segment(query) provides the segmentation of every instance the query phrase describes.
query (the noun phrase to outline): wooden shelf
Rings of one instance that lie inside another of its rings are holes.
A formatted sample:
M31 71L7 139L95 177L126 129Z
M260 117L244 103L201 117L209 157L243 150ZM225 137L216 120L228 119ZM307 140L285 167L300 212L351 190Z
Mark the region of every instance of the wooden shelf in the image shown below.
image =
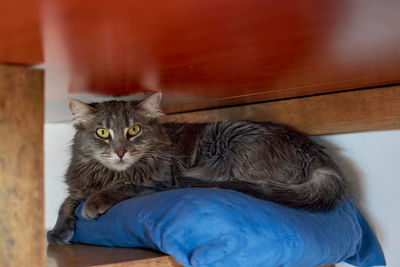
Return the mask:
M173 114L162 117L163 122L198 122L198 123L215 121L234 120L274 121L289 125L309 135L318 135L383 130L400 129L400 85L376 88L351 91L285 100L250 104L237 106L198 111Z
M45 1L42 12L43 32L46 37L43 41L45 56L45 67L49 79L56 83L46 85L51 91L59 90L59 73L65 74L68 79L68 91L73 94L88 93L107 95L122 95L161 90L164 94L164 112L171 113L300 96L400 82L400 56L398 52L400 47L400 25L398 21L398 1L386 1L384 5L372 0L358 1L352 0L298 1L256 1L224 0L182 1L178 0L164 1L154 6L152 2L120 0L114 2L90 0L76 2L67 0Z
M73 245L50 245L47 249L47 258L46 263L47 267L76 267L91 266L114 267L126 267L130 266L137 267L180 267L182 265L175 261L172 257L153 250L144 249L124 248L106 247L83 245L75 244ZM321 266L319 267L333 267L333 265Z
M153 250L143 249L124 248L106 247L74 244L72 245L51 245L47 247L47 256L46 263L47 267L71 267L90 266L125 267L123 266L148 267L177 267L181 265L175 261L172 257Z
M2 0L0 10L0 47L0 62L24 64L41 64L46 71L46 97L48 114L62 113L63 102L68 95L85 94L117 96L158 91L163 91L163 111L168 114L273 100L392 84L400 82L400 24L398 20L398 1L385 1L385 5L373 0L358 1L352 0L298 1L259 1L217 0L189 1L171 0L154 5L150 2L122 0L112 2L91 0L81 1L57 0ZM62 116L51 121L63 121Z

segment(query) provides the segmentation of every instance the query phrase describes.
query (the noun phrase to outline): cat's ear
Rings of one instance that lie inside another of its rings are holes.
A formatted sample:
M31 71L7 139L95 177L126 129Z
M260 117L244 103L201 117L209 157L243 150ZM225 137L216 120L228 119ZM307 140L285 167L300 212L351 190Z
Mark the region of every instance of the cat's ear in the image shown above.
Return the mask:
M80 101L76 99L69 99L69 107L73 116L73 124L75 125L89 121L92 117L93 113L95 110L93 107Z
M162 97L162 93L160 92L153 94L144 100L140 103L139 103L138 107L145 111L151 116L155 118L156 118L160 117L164 115L161 111L160 106L161 99Z

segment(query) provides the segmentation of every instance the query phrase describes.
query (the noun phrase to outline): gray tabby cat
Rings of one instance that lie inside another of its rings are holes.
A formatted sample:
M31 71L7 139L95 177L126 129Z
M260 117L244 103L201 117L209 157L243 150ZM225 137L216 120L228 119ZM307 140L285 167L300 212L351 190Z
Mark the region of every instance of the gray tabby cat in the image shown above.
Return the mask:
M122 200L154 192L176 188L190 187L217 187L236 190L256 197L274 201L296 208L303 208L317 210L333 208L337 200L342 199L345 193L346 183L333 162L323 151L322 147L313 142L305 136L287 127L268 122L233 121L197 124L159 123L158 119L162 114L159 107L161 94L157 93L141 102L133 102L113 101L101 103L85 104L77 100L70 100L70 108L74 117L73 121L76 131L72 147L72 159L66 174L66 182L69 188L69 195L61 206L57 222L53 230L48 232L48 243L64 244L69 242L73 236L75 219L74 210L83 199L87 199L81 212L84 218L94 219Z

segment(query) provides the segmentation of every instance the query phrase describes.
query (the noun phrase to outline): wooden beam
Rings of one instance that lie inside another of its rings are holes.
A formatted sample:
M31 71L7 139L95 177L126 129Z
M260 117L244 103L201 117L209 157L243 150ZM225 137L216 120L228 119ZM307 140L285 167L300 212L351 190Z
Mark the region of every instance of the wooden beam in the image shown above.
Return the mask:
M336 93L285 100L243 105L230 107L183 113L168 115L162 118L163 122L204 122L232 120L274 121L290 125L301 131L310 135L317 135L368 131L379 130L400 129L400 85Z
M43 183L43 71L16 66L0 65L0 194L0 266L45 266L45 259Z

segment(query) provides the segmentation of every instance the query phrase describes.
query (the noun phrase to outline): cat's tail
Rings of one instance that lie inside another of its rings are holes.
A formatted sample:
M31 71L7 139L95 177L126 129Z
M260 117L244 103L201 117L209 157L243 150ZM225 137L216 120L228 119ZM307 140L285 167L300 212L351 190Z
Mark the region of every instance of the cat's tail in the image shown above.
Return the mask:
M310 179L303 183L299 184L284 184L274 181L269 182L266 189L267 194L266 198L292 207L316 210L330 209L334 208L337 201L343 199L346 194L346 183L344 178L336 169L321 167L314 170L311 174Z
M275 180L270 180L266 183L258 184L241 181L230 181L224 182L200 180L195 178L186 177L180 180L176 185L177 188L194 187L203 187L207 188L214 187L238 191L255 197L276 202L295 208L303 208L313 210L333 209L337 201L343 199L346 193L346 182L336 169L320 167L312 172L309 180L301 184L293 184L281 183Z

